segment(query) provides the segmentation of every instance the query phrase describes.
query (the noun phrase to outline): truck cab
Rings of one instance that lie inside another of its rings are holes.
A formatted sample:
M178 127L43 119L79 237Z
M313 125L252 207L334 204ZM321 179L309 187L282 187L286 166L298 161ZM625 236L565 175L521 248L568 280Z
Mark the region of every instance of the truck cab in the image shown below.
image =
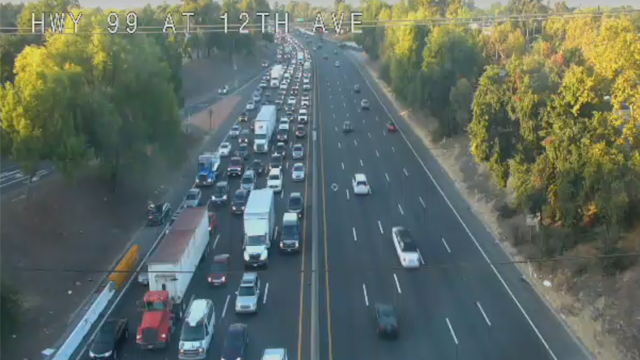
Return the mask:
M198 360L206 358L208 349L213 339L215 323L215 310L213 302L208 299L195 299L190 304L183 323L181 331L179 347L179 360Z
M169 342L173 326L174 316L172 311L173 305L168 291L148 291L145 295L143 301L143 315L141 324L137 330L136 341L137 345L144 349L149 349L166 348Z
M210 153L206 153L198 156L198 174L195 180L197 186L211 186L214 184L216 177L216 173L220 162L219 158L216 154Z
M298 214L290 212L288 212L283 215L282 227L282 231L280 241L280 248L282 252L296 252L300 250L300 241L301 237L300 224Z

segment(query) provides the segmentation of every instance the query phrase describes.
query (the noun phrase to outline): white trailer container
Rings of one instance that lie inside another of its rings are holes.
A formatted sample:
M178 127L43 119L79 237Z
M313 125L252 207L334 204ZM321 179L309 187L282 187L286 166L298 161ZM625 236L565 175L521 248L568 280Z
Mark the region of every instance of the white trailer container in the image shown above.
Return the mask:
M284 72L284 67L281 65L276 65L272 68L270 78L270 87L274 88L278 88L282 79Z
M170 229L168 233L151 256L147 263L149 274L149 290L154 291L165 290L169 292L173 302L177 304L181 303L198 264L208 251L209 237L209 216L206 207L187 208L182 211Z
M266 188L257 190L251 191L244 213L244 241L243 241L245 265L256 267L261 265L268 266L268 251L275 236L275 196L271 189Z
M274 105L264 105L256 117L254 127L254 151L257 153L268 153L270 141L277 124L277 107Z

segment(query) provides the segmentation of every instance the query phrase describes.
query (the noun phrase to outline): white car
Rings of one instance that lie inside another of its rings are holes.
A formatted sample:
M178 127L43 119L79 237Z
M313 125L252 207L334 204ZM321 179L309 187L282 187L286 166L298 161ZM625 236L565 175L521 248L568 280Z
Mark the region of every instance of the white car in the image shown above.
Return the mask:
M267 178L267 188L271 188L274 192L278 193L282 191L283 187L283 182L282 173L280 168L274 168L269 171L269 174Z
M234 125L230 130L229 134L230 136L230 137L234 138L239 136L241 129L242 128L238 125Z
M298 114L298 122L303 123L307 123L308 121L308 113L306 109L301 109Z
M310 79L308 78L304 78L303 80L303 84L308 84L310 81Z
M304 84L303 87L303 91L310 91L311 89L311 85L309 84Z
M392 227L392 237L397 254L401 264L405 268L416 268L420 267L421 260L421 256L417 247L413 240L410 231L403 227Z
M229 156L232 148L232 145L228 142L222 142L220 146L218 151L220 156L225 157Z
M310 105L310 97L306 95L301 97L301 107L309 107Z
M281 129L286 129L287 131L290 130L290 121L288 118L284 117L280 119L279 126L278 128Z
M334 66L336 67L340 67L340 62L339 61L335 61Z
M254 101L249 101L246 105L245 109L248 110L246 111L254 110L256 105Z
M294 96L290 96L287 101L287 104L290 105L295 105L296 103L296 97Z
M267 82L263 81L259 84L260 89L261 88L265 88L269 86L268 85Z
M284 81L280 84L280 87L279 88L283 90L286 90L288 87L288 83Z
M304 148L302 144L295 144L292 149L292 155L293 159L299 160L304 158Z
M305 172L306 174L305 165L302 163L296 163L293 165L292 172L292 180L295 181L304 181L305 179Z
M354 194L359 195L367 195L371 194L371 189L369 184L364 174L358 173L360 174L355 174L353 178L352 179L352 185Z
M261 94L255 93L252 95L252 99L255 103L256 102L260 101L261 96L259 95Z

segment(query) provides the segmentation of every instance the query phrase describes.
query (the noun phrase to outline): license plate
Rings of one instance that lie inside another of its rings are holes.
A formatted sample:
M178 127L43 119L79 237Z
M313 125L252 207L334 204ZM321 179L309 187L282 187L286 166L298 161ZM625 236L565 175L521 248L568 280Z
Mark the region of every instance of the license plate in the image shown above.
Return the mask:
M258 267L259 265L260 264L257 263L253 264L253 267Z

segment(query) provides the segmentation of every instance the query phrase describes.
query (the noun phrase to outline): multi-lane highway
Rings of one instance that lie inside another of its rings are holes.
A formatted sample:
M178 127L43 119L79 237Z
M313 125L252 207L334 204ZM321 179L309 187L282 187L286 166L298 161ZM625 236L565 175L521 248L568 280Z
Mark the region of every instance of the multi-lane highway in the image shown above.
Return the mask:
M387 133L387 124L392 118L405 133L411 132L372 78L345 52L332 53L335 46L328 43L316 53L321 163L323 202L323 253L326 276L324 280L326 319L322 330L328 337L322 341L321 359L491 359L586 359L585 353L537 296L520 278L514 266L489 265L487 255L496 263L509 261L495 243L492 236L470 212L460 196L417 138L400 133ZM407 270L401 267L392 242L391 229L394 225L409 228L420 250L422 266L416 270ZM400 337L398 341L382 341L377 338L373 307L377 303L392 304L398 309L400 320ZM365 173L372 188L372 195L354 197L351 180L355 173ZM355 130L347 135L342 133L344 121L350 121ZM369 100L370 110L361 110L361 99ZM353 91L356 83L362 88L358 95Z

